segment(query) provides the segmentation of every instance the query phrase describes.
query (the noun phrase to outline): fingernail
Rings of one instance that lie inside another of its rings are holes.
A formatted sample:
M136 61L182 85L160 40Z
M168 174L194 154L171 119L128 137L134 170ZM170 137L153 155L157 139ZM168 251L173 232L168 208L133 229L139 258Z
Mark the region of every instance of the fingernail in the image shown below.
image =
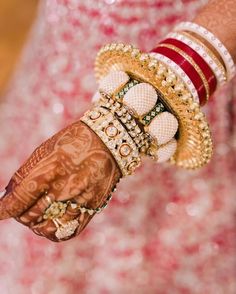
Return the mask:
M7 192L5 188L4 190L0 191L0 197L1 199L4 195L5 197L6 192Z

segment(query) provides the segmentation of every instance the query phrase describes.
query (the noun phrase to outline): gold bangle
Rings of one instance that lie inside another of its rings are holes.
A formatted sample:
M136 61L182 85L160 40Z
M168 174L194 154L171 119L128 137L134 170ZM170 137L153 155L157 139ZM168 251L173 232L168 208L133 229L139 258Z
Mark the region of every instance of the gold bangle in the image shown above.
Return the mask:
M115 159L121 171L123 176L129 175L133 173L135 169L139 166L141 161L138 148L126 130L123 126L109 110L99 106L97 106L91 110L87 111L84 115L80 120L86 124L100 137L103 142L111 152Z
M163 103L177 118L179 122L179 126L177 151L171 159L171 162L179 166L191 169L195 169L200 167L209 162L213 150L210 132L204 113L200 109L200 105L193 100L191 95L182 82L176 79L175 85L169 84L166 79L169 69L162 63L157 61L151 54L143 53L138 49L130 45L121 44L108 44L101 48L97 55L95 66L95 72L98 81L108 74L111 68L127 72L132 77L141 81L149 83L155 87L162 95L160 99Z
M206 101L208 101L210 94L209 84L208 83L205 77L205 76L200 68L194 60L187 54L184 51L173 45L168 44L164 43L162 44L160 44L156 47L165 47L171 49L176 52L180 54L182 56L192 65L199 75L202 81L206 91Z

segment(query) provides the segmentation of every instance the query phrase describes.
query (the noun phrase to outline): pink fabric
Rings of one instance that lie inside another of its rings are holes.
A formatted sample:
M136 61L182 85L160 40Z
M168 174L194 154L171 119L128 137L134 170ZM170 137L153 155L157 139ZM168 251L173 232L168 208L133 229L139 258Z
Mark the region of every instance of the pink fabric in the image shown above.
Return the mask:
M71 294L75 293L124 294L129 293L144 294L188 294L231 294L236 293L236 277L235 171L235 98L235 83L232 82L218 92L205 109L211 125L215 147L214 156L210 164L198 171L186 171L167 164L157 165L147 161L134 176L124 179L106 210L94 219L80 237L60 244L53 243L37 236L13 220L0 222L0 293ZM206 1L154 0L145 1L117 0L49 0L42 1L37 20L24 52L21 63L4 100L0 107L0 127L1 131L0 148L0 184L3 188L11 175L28 156L37 145L65 125L79 118L84 111L89 108L91 97L96 88L93 72L93 65L96 52L103 44L113 41L121 41L137 45L144 50L150 50L179 21L191 19Z

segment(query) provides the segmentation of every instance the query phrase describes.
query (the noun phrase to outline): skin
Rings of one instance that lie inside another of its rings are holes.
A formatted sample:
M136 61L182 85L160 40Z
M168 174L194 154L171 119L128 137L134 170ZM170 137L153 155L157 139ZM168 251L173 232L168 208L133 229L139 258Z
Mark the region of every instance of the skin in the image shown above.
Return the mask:
M70 199L78 203L92 208L99 207L105 202L106 198L121 176L120 170L110 152L97 135L85 125L80 122L76 122L58 133L37 148L22 167L14 174L7 188L7 193L0 201L0 220L13 217L18 221L32 229L37 234L43 236L53 241L58 241L55 235L56 229L54 223L50 220L42 220L42 214L49 205L45 198L45 190L52 200L58 200L62 201ZM213 0L208 3L197 16L194 21L210 30L221 40L228 49L236 62L236 0ZM78 216L80 224L73 237L81 232L92 218L87 213L83 214L76 212L68 208L61 221L66 221L74 219ZM211 49L210 44L205 43Z
M120 171L111 153L96 134L82 122L76 122L58 133L38 147L20 169L13 176L7 188L7 194L0 200L0 219L12 217L16 218L16 220L32 229L36 234L44 236L53 241L58 241L55 235L56 228L52 220L46 220L42 219L42 215L49 205L45 197L46 193L54 201L63 201L70 200L79 204L91 208L101 207L121 176ZM65 222L79 217L79 226L74 236L80 233L92 218L88 213L82 213L75 211L69 207L61 220Z
M214 34L226 47L229 51L233 58L236 64L236 0L210 0L207 5L203 7L199 14L195 17L194 22L206 28ZM206 45L212 49L208 43Z

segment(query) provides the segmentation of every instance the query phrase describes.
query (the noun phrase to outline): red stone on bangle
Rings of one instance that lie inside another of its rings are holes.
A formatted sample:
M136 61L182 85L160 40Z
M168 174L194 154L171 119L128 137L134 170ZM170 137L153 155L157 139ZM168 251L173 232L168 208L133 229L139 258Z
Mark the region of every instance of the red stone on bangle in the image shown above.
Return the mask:
M210 92L210 96L213 94L216 89L217 84L217 80L215 75L211 68L209 66L205 61L196 51L186 44L182 42L179 40L172 38L168 38L161 42L160 43L160 44L164 43L173 45L184 51L187 54L193 59L202 71L209 85Z
M163 55L169 58L179 66L181 67L184 72L185 72L192 82L197 91L199 97L199 101L200 105L204 105L206 101L206 90L202 80L198 73L192 64L187 60L180 54L172 49L165 47L156 47L150 52L158 53Z

